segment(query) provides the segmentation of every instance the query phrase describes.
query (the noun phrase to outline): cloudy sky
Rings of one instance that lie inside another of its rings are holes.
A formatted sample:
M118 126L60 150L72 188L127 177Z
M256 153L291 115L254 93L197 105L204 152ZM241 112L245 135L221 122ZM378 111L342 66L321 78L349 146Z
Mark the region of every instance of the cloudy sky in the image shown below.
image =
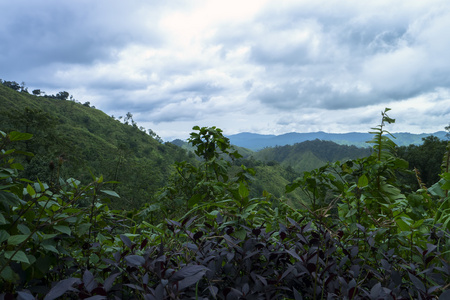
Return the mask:
M40 89L49 94L67 91L82 103L88 101L109 115L122 116L131 111L138 126L152 129L164 139L186 138L194 125L221 127L227 135L243 132L270 134L323 131L328 132L366 132L380 122L381 112L386 107L393 108L389 115L398 121L387 129L393 132L407 131L416 133L441 131L450 121L450 2L446 0L370 1L297 0L293 1L235 0L159 0L71 0L17 0L0 2L0 79L27 83L29 90Z

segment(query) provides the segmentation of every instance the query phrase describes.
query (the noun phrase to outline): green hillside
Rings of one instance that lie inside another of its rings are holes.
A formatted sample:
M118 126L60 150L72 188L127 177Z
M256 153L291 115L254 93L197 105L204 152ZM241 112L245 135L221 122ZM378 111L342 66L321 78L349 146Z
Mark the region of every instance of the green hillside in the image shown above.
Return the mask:
M74 177L80 180L87 182L93 179L91 173L97 177L104 176L105 180L115 180L121 182L115 186L115 190L122 196L116 203L120 208L131 205L135 207L150 200L154 193L166 182L172 171L171 165L176 161L189 159L186 151L169 143L163 144L148 134L131 119L128 125L116 120L97 109L73 101L34 96L24 92L20 93L0 84L0 130L7 132L14 130L33 134L33 140L22 143L21 150L32 152L36 155L25 163L25 175L32 180L39 179L44 182L55 181L57 171L64 178Z
M125 124L88 105L71 101L32 95L0 85L0 112L3 117L0 121L0 130L5 132L16 131L33 133L33 140L21 143L21 150L34 153L34 157L24 162L25 168L24 176L33 180L56 183L56 178L61 177L67 179L73 177L85 183L92 181L92 175L103 176L106 180L119 181L114 186L114 190L122 197L112 204L119 208L136 208L145 203L150 203L160 189L166 185L174 169L172 164L183 161L194 161L193 146L180 140L169 143L162 143L148 134L131 119ZM284 167L244 161L235 162L237 167L249 163L254 165L256 173L251 183L251 196L259 197L264 189L278 198L284 196L284 186L297 176L288 174ZM289 195L290 203L295 206L297 202L302 201L301 192L294 192ZM244 158L253 155L253 151L240 147L235 147Z
M370 155L371 151L369 148L360 148L353 146L339 145L330 141L315 140L313 141L307 141L293 145L279 146L271 148L266 148L254 153L254 158L266 162L275 161L286 167L291 167L297 172L309 171L320 167L324 165L328 162L343 161L343 160L359 158Z

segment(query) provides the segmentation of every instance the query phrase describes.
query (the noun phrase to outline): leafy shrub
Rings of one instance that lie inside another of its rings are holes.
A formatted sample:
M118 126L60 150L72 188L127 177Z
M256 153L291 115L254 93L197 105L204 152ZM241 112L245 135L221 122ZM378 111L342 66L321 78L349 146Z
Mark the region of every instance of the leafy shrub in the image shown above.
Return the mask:
M95 299L118 298L171 299L409 299L434 299L445 285L450 275L448 264L440 258L440 254L436 246L429 244L427 249L415 249L420 258L417 262L408 262L394 254L394 249L384 250L376 241L375 232L362 236L355 235L350 237L334 236L329 229L318 223L289 220L289 227L282 226L278 231L267 232L264 228L252 228L245 226L223 226L220 215L215 223L195 224L195 218L186 219L182 222L167 221L168 229L173 235L160 245L148 246L148 239L135 243L122 234L123 248L113 254L112 258L105 258L103 265L94 272L78 270L73 276L57 283L47 295L46 300L62 296L77 298L98 297ZM243 229L246 235L243 239L237 237L235 233ZM184 243L170 244L174 238Z
M312 200L300 210L289 207L284 199L276 199L266 193L260 198L249 198L248 181L254 171L244 166L232 177L228 176L231 163L225 157L239 158L219 129L195 127L190 139L201 159L198 164L177 163L175 176L158 197L159 202L149 204L137 211L113 211L108 208L109 197L119 197L116 193L104 188L108 184L100 176L84 187L76 179L63 180L59 178L51 185L18 178L22 166L14 161L15 155L32 155L11 149L11 144L31 138L30 134L1 132L0 151L0 283L1 297L56 299L60 297L76 299L342 299L434 299L450 296L448 289L450 244L448 194L450 183L447 152L440 182L428 190L423 189L405 195L395 175L407 168L405 162L395 156L395 145L384 130L384 123L393 123L386 110L382 114L382 125L374 129L373 154L368 157L342 163L338 162L304 174L285 188L288 192L300 187ZM164 214L171 218L161 221Z

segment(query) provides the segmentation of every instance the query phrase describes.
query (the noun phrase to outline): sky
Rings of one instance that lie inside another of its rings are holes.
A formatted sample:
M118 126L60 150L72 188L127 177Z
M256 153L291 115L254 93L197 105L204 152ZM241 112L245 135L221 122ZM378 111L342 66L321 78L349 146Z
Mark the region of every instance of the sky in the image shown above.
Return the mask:
M276 135L291 132L366 132L381 123L381 112L387 107L392 109L388 114L397 121L385 129L394 132L430 133L443 130L450 122L450 2L446 0L351 1L317 0L270 1L266 0L185 0L126 0L40 0L0 1L0 79L24 83L29 91L40 89L51 95L66 90L78 101L86 102L117 118L131 112L137 125L153 130L166 141L188 138L193 126L218 126L228 135L244 132Z

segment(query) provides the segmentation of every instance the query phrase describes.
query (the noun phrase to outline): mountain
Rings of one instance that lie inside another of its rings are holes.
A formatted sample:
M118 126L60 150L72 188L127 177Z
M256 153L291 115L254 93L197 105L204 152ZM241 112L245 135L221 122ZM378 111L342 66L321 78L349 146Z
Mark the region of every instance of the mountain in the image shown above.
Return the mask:
M271 147L288 145L292 145L306 141L318 140L331 141L341 145L351 145L359 147L368 147L367 141L371 140L372 136L370 133L351 132L349 133L327 133L320 131L319 132L305 133L288 133L280 135L265 135L246 132L227 136L230 140L232 144L238 146L250 149L256 151L267 147ZM446 131L440 131L433 133L424 133L420 134L404 133L393 133L395 143L399 146L406 146L412 144L421 144L423 138L433 135L441 139L446 139Z
M186 151L170 143L162 143L137 126L130 113L128 120L129 124L125 124L97 109L74 101L32 95L25 92L19 92L0 84L0 130L7 133L14 130L33 134L33 138L29 141L17 144L21 150L34 153L35 156L24 161L25 168L23 176L30 179L50 183L60 176L66 179L72 177L87 183L92 180L92 174L98 177L102 176L106 179L121 182L111 187L122 197L112 206L123 208L135 208L151 200L156 191L165 185L173 169L172 165L176 161L191 160Z
M92 175L99 177L103 176L106 181L112 180L120 182L109 187L117 192L122 197L111 204L113 208L136 209L144 203L151 203L159 190L167 185L175 162L187 161L194 162L194 156L191 151L195 149L185 141L177 140L170 143L164 143L148 134L131 119L125 124L86 103L82 104L78 102L51 97L37 96L24 92L20 92L0 84L0 130L4 132L18 131L32 133L34 137L29 141L16 144L18 149L34 153L34 157L21 161L26 168L20 176L51 184L56 182L57 177L79 179L84 185L92 181ZM284 196L284 187L296 176L279 166L266 166L262 162L254 166L257 172L251 184L252 197L261 196L263 189L278 197ZM291 193L289 202L294 206L302 201L301 190ZM253 151L239 147L235 147L246 157L252 155ZM233 172L238 172L241 168L239 163Z
M334 142L317 139L313 141L306 141L292 145L288 145L272 147L268 147L253 153L254 159L266 162L274 161L285 167L290 167L297 172L309 171L320 167L324 165L328 162L343 161L349 159L354 159L364 157L370 155L371 151L371 148L360 148L353 145L339 145Z

